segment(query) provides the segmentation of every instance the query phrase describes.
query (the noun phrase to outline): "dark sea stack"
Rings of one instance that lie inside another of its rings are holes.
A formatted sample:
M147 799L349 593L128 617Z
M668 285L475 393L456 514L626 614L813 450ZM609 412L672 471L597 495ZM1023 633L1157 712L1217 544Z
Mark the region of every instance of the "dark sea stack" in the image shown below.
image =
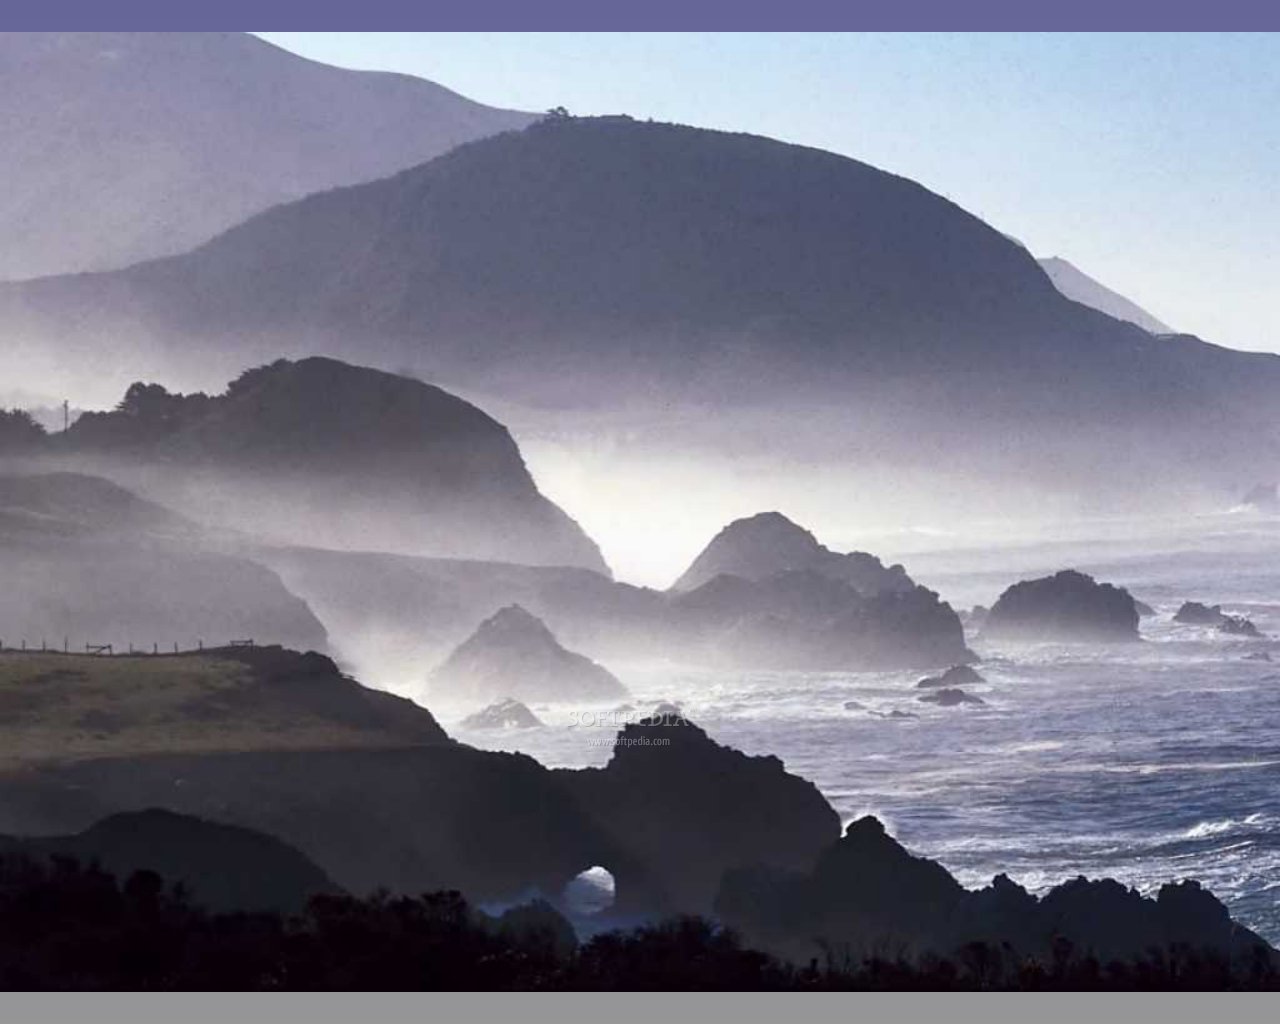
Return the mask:
M432 699L454 702L485 703L505 697L524 702L604 701L627 697L627 690L614 676L596 662L564 648L543 622L519 605L508 605L486 620L433 674L428 685Z
M1135 599L1135 607L1138 613L1141 618L1146 618L1154 616L1156 612L1152 606L1145 602Z
M477 407L441 389L415 379L320 357L280 360L241 373L220 395L175 394L156 384L133 384L115 411L85 414L49 444L50 458L101 466L112 477L135 481L164 500L210 524L297 543L361 550L375 549L524 563L580 566L609 573L597 547L563 511L540 493L508 429Z
M899 564L888 568L868 553L837 554L819 544L812 534L773 511L733 522L717 535L667 595L671 627L685 657L726 667L810 670L862 670L907 667L930 668L971 659L959 617L935 593L914 583Z
M1232 920L1223 905L1194 881L1164 886L1154 900L1111 880L1074 879L1055 888L1039 900L1003 874L982 890L965 890L939 863L911 855L870 816L851 823L844 837L824 851L808 872L751 866L726 872L715 905L721 918L751 941L802 963L826 950L856 962L866 956L903 956L912 961L926 954L956 956L976 942L1001 951L1006 965L1064 955L1130 962L1181 952L1212 953L1245 970L1260 957L1265 964L1278 955L1262 938Z
M887 567L875 556L862 552L840 554L825 547L811 533L777 512L766 512L732 522L718 533L671 588L676 591L691 591L722 575L760 581L791 571L808 571L849 584L861 593L869 596L885 591L910 591L914 585L901 565Z
M942 675L926 677L917 682L916 689L931 689L978 684L985 682L984 677L969 665L957 665L947 669Z
M1183 624L1199 625L1220 626L1226 618L1220 605L1208 606L1199 602L1187 601L1175 613L1173 621Z
M943 707L951 707L965 705L981 706L987 703L980 698L970 694L959 688L941 688L920 695L917 699L921 702L933 704Z
M540 728L543 724L529 708L518 700L506 699L486 707L463 720L462 728L472 730L518 730Z
M192 893L193 901L213 912L275 911L294 914L303 910L311 896L342 891L321 869L295 848L271 836L250 829L216 823L159 809L115 814L72 836L30 838L0 837L0 854L72 858L85 865L94 864L122 879L139 870L155 871L169 883L181 883Z
M814 785L787 772L778 757L750 756L716 743L699 727L680 716L648 719L626 726L618 735L613 757L605 768L555 772L577 801L636 862L627 872L606 864L618 880L618 909L708 912L724 870L740 865L761 864L778 868L799 868L811 863L816 854L839 835L839 819Z
M1085 642L1134 641L1139 639L1138 627L1139 617L1134 600L1127 590L1105 583L1098 583L1092 577L1073 570L1064 570L1052 576L1018 583L1008 588L996 602L984 627L984 635L996 639L1032 641Z

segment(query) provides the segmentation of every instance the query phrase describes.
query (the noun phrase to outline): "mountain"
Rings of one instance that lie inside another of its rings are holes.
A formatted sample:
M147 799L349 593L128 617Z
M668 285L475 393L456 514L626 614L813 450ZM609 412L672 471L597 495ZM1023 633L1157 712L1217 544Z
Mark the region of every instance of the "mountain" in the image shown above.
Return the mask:
M7 144L0 153L0 232L8 240L0 257L0 279L103 269L186 250L271 205L329 188L374 179L432 158L463 142L528 124L532 115L482 106L433 83L404 75L343 70L300 58L246 33L6 33L0 37L0 120Z
M73 473L0 473L0 571L7 585L0 590L1 642L10 648L46 644L83 650L86 644L109 644L122 651L134 644L145 650L195 647L200 640L212 645L250 638L324 651L329 643L324 627L304 601L286 589L276 574L258 562L212 542L198 525L105 479Z
M1185 336L1159 338L1065 298L1026 251L977 218L917 184L842 156L752 136L614 118L552 118L457 149L388 179L326 192L267 211L188 253L111 273L52 278L0 287L0 323L27 371L96 394L147 374L198 388L246 363L285 354L322 352L418 373L484 399L523 434L537 427L587 453L607 434L607 472L675 451L757 460L762 472L838 480L861 508L892 508L917 496L937 515L969 503L1003 516L1014 499L1038 515L1055 500L1104 508L1221 492L1280 456L1280 430L1270 412L1280 388L1280 356L1225 350Z
M431 676L430 693L433 700L485 704L499 699L523 702L600 701L627 697L627 690L609 671L590 659L564 648L543 622L518 605L508 605L483 622L471 636L459 646Z
M241 374L218 396L172 394L160 385L136 383L111 412L83 414L70 429L29 446L28 456L47 465L87 467L124 482L212 525L321 545L585 566L608 572L597 548L573 521L538 491L508 430L480 409L442 390L413 379L317 357L291 362L282 360Z
M673 586L674 591L693 590L722 574L758 581L783 572L811 570L823 576L848 583L867 596L884 591L909 591L913 585L901 564L886 568L877 557L861 552L839 554L821 545L811 533L777 512L766 512L732 522L718 533Z
M1151 334L1163 335L1176 333L1173 329L1159 320L1130 300L1100 283L1061 257L1050 257L1037 260L1056 288L1071 300L1097 310L1119 320L1135 324Z

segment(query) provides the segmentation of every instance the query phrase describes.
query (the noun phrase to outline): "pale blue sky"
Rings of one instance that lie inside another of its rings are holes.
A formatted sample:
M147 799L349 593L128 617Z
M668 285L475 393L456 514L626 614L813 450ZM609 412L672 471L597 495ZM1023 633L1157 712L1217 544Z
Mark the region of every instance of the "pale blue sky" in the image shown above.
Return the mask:
M921 35L471 34L259 33L293 52L341 66L402 71L433 80L480 101L533 111L561 104L578 114L617 113L755 133L833 150L915 179L1024 241L1037 255L1061 255L1176 327L1234 347L1280 351L1280 174L1280 35Z

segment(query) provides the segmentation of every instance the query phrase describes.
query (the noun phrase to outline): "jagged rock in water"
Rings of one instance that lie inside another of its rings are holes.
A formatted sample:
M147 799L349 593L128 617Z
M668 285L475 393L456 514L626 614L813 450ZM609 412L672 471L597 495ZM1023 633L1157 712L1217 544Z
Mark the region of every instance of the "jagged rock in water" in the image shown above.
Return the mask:
M1243 616L1225 615L1218 626L1218 631L1224 634L1254 638L1261 638L1262 634L1251 620Z
M1174 617L1174 621L1183 624L1213 626L1220 632L1227 635L1255 638L1261 638L1262 635L1253 622L1243 616L1230 615L1223 612L1220 605L1209 606L1198 602L1188 601L1181 606Z
M914 586L901 565L887 567L875 556L861 552L838 554L819 543L813 534L777 512L766 512L732 522L718 533L673 586L674 591L693 590L723 574L757 582L790 571L809 571L850 584L863 595L871 595L884 591L908 591Z
M1174 615L1174 622L1185 624L1219 626L1224 621L1225 617L1220 605L1208 606L1199 602L1186 601Z
M975 669L968 665L958 665L949 668L939 676L932 676L921 679L915 686L920 689L929 689L977 684L986 681Z
M1134 600L1127 590L1109 584L1096 582L1092 577L1073 570L1065 570L1051 576L1018 583L1006 589L992 608L983 633L991 638L1034 641L1131 641L1139 639L1138 626L1139 616Z
M1277 955L1263 939L1231 920L1224 906L1193 881L1164 886L1153 900L1113 881L1077 879L1060 885L1038 900L1003 874L981 891L965 890L939 863L911 855L871 816L850 823L845 836L826 849L807 872L745 865L726 872L715 905L720 918L749 941L804 963L823 950L858 960L867 955L900 955L913 959L929 952L949 956L975 941L1007 952L1013 965L1027 957L1045 957L1069 947L1076 955L1094 955L1103 960L1135 960L1176 947L1221 955L1242 966Z
M964 705L984 705L985 701L958 688L942 688L920 695L917 699L922 702L934 704L944 707L948 707Z
M538 728L544 725L529 708L519 701L507 699L489 706L465 718L461 724L463 728L471 730L512 730Z
M1156 614L1155 609L1150 605L1140 600L1135 599L1135 607L1138 613L1141 618L1151 617Z
M591 659L565 649L542 621L519 605L509 605L484 621L433 674L428 687L433 700L479 703L505 698L529 702L600 702L627 696L626 688L612 674Z

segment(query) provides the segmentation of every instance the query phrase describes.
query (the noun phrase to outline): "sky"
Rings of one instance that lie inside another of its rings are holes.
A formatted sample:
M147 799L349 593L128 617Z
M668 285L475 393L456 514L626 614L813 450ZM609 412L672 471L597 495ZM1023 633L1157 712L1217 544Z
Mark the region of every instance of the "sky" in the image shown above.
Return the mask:
M1060 255L1178 329L1236 348L1280 351L1280 305L1273 296L1280 269L1280 35L567 34L257 33L294 53L343 67L397 71L424 77L488 104L539 111L561 105L580 115L615 113L759 134L834 151L919 181L1022 241L1038 256Z

